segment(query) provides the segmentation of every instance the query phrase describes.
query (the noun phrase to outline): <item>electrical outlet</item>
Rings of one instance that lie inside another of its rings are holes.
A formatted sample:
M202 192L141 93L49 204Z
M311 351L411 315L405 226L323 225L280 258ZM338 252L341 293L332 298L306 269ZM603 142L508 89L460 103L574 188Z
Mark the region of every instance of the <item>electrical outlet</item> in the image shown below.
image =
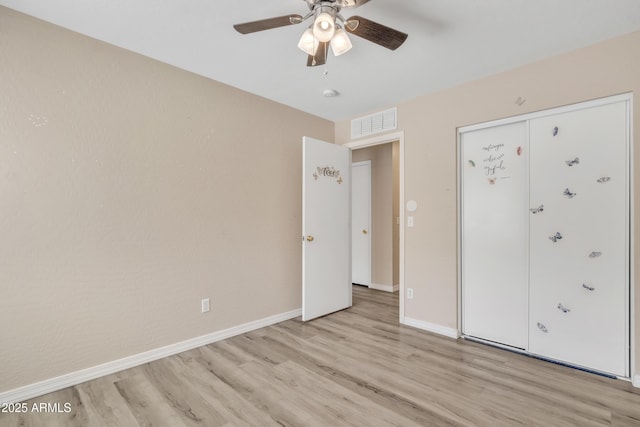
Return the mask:
M407 298L409 299L413 299L414 295L413 290L412 288L408 288L407 291Z
M205 313L210 311L210 299L208 298L206 298L201 300L201 313Z

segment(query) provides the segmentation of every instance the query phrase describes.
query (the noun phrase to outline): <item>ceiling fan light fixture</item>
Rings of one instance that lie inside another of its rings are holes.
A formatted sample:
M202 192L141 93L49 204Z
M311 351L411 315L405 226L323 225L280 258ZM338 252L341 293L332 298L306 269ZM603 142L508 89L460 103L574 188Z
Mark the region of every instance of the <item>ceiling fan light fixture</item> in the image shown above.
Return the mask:
M316 18L313 25L313 34L319 41L323 42L327 42L331 40L334 35L336 29L335 26L335 20L334 16L326 12L321 12Z
M331 40L331 46L334 56L339 56L347 52L352 48L352 44L346 32L342 28L338 28L335 32L334 36Z
M319 45L319 41L315 37L313 32L311 28L308 28L302 35L300 39L297 47L309 55L313 56L315 55Z

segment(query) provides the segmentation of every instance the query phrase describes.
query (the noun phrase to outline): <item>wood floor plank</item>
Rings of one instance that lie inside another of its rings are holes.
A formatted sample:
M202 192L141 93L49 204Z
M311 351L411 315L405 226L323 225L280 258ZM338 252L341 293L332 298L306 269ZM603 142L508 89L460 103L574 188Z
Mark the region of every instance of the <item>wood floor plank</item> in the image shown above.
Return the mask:
M420 426L404 416L380 406L373 406L368 399L344 387L337 386L331 379L310 371L294 362L286 362L275 368L279 375L285 378L289 383L297 385L298 389L302 389L305 397L316 401L320 406L319 412L324 412L329 418L328 422L331 424L337 421L341 424L352 425L359 425L357 420L369 419L374 420L371 425L406 426Z
M342 419L333 417L330 410L309 396L308 390L300 389L297 381L286 377L278 366L265 366L265 361L257 360L257 361L245 364L241 368L256 384L257 390L265 390L269 395L259 397L264 401L270 400L273 407L275 401L279 411L287 413L286 417L290 420L290 425L327 426L325 425L346 426ZM292 413L297 418L297 420L292 420ZM313 391L317 391L317 386Z
M270 418L282 426L288 426L305 425L304 420L310 415L307 413L301 413L294 411L287 407L283 398L278 396L276 388L272 385L262 382L248 374L239 367L229 366L213 348L206 347L202 349L203 358L199 359L206 364L207 368L213 372L236 391L251 405L263 412L265 418ZM273 365L260 358L264 365L272 366Z
M229 424L235 426L277 426L281 425L268 413L249 403L242 393L229 384L228 380L224 380L219 377L207 367L200 356L192 357L194 353L201 353L201 348L177 356L172 362L181 364L183 368L178 371L195 391L227 419Z
M81 384L75 387L78 391L87 413L87 418L88 426L103 427L136 426L137 422L129 407L117 389L114 382L120 378L119 376L108 376Z
M351 373L352 366L344 366L333 355L327 356L322 343L320 345L308 343L304 350L298 349L297 351L282 342L274 340L274 344L283 352L290 355L292 360L316 374L329 378L337 384L354 392L370 400L373 405L380 405L421 425L457 425L450 420L439 415L435 412L419 405L412 401L380 387L376 384Z
M140 373L118 381L114 384L126 402L139 425L144 427L149 426L186 427L181 417L170 404L169 405L161 392L153 385L145 375Z
M30 400L25 403L71 403L71 412L34 412L23 414L0 414L0 427L33 426L248 426L566 426L640 426L640 391L627 382L603 377L466 340L456 340L398 324L398 295L355 286L353 290L353 307L309 322L293 319Z
M187 426L220 425L224 425L227 421L220 413L205 400L201 399L197 392L192 389L190 384L186 381L173 369L173 365L170 361L171 357L157 361L156 363L144 365L143 369L148 379L164 397L166 402L179 414L182 422Z

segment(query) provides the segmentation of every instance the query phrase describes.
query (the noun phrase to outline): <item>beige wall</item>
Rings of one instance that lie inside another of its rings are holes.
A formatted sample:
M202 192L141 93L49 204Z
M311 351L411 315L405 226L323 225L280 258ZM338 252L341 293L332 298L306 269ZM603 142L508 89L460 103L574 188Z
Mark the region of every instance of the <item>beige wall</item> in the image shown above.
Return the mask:
M407 317L451 328L457 328L457 215L456 128L463 126L550 108L621 93L633 92L636 98L640 95L640 32L618 38L433 94L420 97L397 106L399 127L405 134L405 200L415 199L419 206L415 214L415 228L406 228L405 259L405 285L414 289L414 299L405 301L405 313ZM636 257L634 261L636 289L636 342L640 343L640 263ZM640 215L640 149L636 148L633 161L635 170L635 212ZM344 143L349 141L349 121L336 123L336 142ZM640 129L640 108L634 108L633 128ZM640 227L635 226L635 251L640 254ZM640 367L640 351L636 351L637 363ZM526 101L522 104L515 103L518 98ZM424 78L429 78L427 69Z
M371 160L371 221L372 225L371 236L372 283L385 286L393 286L393 184L392 161L392 147L390 143L376 146L354 150L352 154L352 162Z
M301 136L306 135L331 141L334 135L333 123L45 23L0 7L0 241L0 392L262 318L300 308ZM200 299L211 297L212 312L200 314Z

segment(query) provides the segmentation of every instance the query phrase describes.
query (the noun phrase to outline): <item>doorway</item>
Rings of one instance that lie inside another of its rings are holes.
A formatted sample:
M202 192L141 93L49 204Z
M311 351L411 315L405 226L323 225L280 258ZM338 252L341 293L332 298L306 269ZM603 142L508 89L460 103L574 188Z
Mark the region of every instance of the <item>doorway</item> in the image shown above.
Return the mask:
M352 149L352 159L354 163L361 161L371 161L371 205L371 228L367 229L371 242L371 275L370 288L389 292L399 292L399 299L400 303L399 312L400 322L404 323L404 217L401 213L404 202L404 132L390 134L349 143L344 145ZM354 223L354 231L362 232L358 226Z

